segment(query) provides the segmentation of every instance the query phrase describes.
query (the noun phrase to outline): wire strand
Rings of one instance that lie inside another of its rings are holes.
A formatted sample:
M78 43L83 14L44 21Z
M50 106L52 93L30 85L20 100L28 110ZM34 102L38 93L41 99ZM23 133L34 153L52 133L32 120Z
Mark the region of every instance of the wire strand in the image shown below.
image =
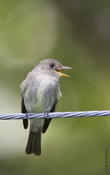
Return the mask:
M27 119L40 118L70 118L74 117L72 118L83 117L105 117L110 116L110 110L105 110L103 111L86 111L70 112L52 112L47 114L49 115L45 115L45 113L32 113L28 115L28 118L27 115L25 113L21 113L9 114L0 114L0 120L18 119L25 119L29 118Z

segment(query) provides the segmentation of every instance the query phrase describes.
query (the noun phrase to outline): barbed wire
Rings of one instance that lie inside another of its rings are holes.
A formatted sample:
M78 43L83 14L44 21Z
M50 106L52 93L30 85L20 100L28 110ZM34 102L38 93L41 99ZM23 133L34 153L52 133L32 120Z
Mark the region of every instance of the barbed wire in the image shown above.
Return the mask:
M0 114L0 120L18 119L25 119L29 118L27 119L40 118L70 118L74 117L72 118L83 117L105 117L110 116L110 110L104 110L102 111L87 111L71 112L59 112L43 113L28 113L28 115L25 114L27 113L23 113L7 114Z

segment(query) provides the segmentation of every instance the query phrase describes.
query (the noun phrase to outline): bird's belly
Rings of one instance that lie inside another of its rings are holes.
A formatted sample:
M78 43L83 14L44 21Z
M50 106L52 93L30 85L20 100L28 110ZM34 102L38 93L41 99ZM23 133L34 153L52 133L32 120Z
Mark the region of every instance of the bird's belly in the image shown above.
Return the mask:
M46 82L43 82L39 84L39 88L32 87L28 89L27 90L25 93L25 104L27 111L32 112L30 113L34 113L49 112L52 108L53 106L57 95L56 90L57 89L53 86L54 85Z
M45 110L42 105L42 104L39 100L35 103L32 103L31 108L31 112L34 113L40 113L45 111Z
M53 106L55 99L55 97L54 92L53 94L50 90L49 92L47 87L47 90L43 90L43 88L41 88L40 91L38 91L36 96L33 98L32 98L33 100L31 104L31 112L34 112L32 113L37 112L37 113L44 112L49 112Z
M45 111L45 110L42 104L42 97L43 99L42 94L38 94L40 95L35 96L32 101L31 104L31 112L34 113L40 113ZM44 121L44 119L32 119L31 121L30 119L31 129L32 132L37 132L42 128Z

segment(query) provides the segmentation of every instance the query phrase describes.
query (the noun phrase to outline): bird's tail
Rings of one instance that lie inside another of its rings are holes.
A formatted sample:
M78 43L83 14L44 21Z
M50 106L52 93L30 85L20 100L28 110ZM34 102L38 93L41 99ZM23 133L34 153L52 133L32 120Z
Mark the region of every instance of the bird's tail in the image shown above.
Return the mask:
M41 128L38 132L34 132L30 130L29 136L26 148L25 152L28 154L34 153L35 155L39 156L41 153Z
M39 132L34 132L30 131L28 140L26 148L26 153L28 154L32 154L33 153L38 156L41 154L41 130L37 131Z

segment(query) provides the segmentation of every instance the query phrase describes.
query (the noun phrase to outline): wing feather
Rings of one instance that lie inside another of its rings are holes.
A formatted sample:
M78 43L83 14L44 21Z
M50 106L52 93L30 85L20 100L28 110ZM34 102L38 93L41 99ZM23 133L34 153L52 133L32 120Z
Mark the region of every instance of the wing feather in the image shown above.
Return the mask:
M21 112L23 113L27 113L27 112L24 102L24 98L22 96L21 105ZM24 129L27 129L28 127L28 119L23 119L23 123Z
M53 118L48 118L50 119L45 119L44 122L42 129L42 132L45 133L48 128L50 123L52 119ZM51 112L55 112L57 103L58 103L58 100L56 100L51 110L49 111Z

